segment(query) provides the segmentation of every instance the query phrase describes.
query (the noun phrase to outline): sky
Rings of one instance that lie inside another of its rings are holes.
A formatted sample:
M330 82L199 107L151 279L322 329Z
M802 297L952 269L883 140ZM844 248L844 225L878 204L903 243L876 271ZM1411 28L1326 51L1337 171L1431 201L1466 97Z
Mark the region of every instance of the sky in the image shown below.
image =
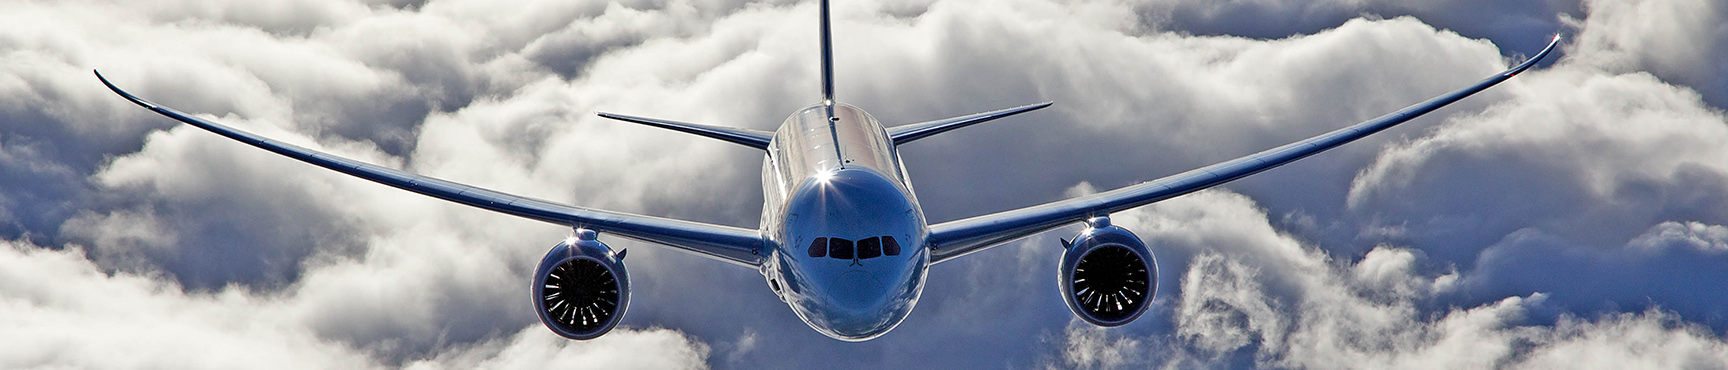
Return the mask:
M1557 32L1565 39L1550 60L1508 82L1387 132L1235 183L1113 215L1155 252L1160 286L1148 314L1123 327L1099 329L1074 318L1059 298L1055 270L1069 226L932 267L920 304L896 330L870 342L846 343L824 337L798 320L757 272L665 248L601 236L615 248L630 249L631 306L619 327L595 341L564 341L542 326L531 309L528 281L535 265L570 229L438 201L293 161L149 113L106 91L89 71L96 69L138 96L290 143L430 176L588 207L754 228L761 213L760 152L728 143L595 117L601 111L766 130L819 98L815 1L716 0L557 1L249 0L54 1L0 0L0 263L0 368L179 369L282 368L405 369L772 369L826 367L1075 369L1156 368L1725 368L1728 360L1728 93L1728 5L1707 0L1239 0L835 0L836 95L891 126L1051 100L1051 108L919 140L900 151L927 216L938 223L1147 181L1323 133L1465 86L1533 55Z

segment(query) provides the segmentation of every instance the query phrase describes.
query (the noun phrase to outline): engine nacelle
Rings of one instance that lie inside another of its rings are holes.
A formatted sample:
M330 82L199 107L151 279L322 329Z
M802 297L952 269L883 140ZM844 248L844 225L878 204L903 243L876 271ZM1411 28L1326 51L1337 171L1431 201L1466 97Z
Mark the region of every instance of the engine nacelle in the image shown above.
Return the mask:
M1122 325L1132 321L1145 312L1157 288L1157 272L1155 258L1140 239L1126 229L1111 225L1108 217L1095 217L1087 221L1088 227L1070 242L1064 241L1065 250L1058 272L1061 291L1068 307L1079 317L1092 324L1109 327Z
M575 236L553 247L536 269L532 290L536 309L542 323L557 334L570 339L583 340L595 338L611 330L620 320L629 305L629 281L620 253L615 253L605 244L597 240L597 235L593 230L578 229Z

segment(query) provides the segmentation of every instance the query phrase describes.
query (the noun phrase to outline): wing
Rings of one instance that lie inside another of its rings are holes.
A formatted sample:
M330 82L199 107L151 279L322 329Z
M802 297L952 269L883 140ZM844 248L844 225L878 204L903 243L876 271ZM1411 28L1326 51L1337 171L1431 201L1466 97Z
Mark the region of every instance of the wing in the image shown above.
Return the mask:
M1557 34L1548 46L1524 63L1472 85L1370 120L1307 139L1239 158L1147 182L1090 195L1024 208L933 225L929 239L934 264L1016 239L1045 231L1094 216L1106 215L1212 187L1301 159L1381 131L1457 101L1508 79L1537 63L1555 48L1560 39Z
M662 244L730 263L753 267L761 264L758 254L764 243L759 231L727 226L700 223L570 206L542 200L502 193L343 158L270 139L199 118L143 100L116 87L97 72L97 77L111 90L134 103L162 115L235 140L301 161L386 185L458 203L535 220L612 233L634 239Z

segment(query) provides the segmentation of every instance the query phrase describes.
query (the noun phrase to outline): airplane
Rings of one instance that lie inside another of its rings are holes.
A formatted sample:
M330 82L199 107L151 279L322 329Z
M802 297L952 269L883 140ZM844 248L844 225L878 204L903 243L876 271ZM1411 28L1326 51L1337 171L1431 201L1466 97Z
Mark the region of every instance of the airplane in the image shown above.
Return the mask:
M116 94L151 111L234 140L304 162L404 190L488 210L571 227L572 235L551 248L535 270L530 291L535 310L546 328L573 341L597 338L614 328L628 309L630 291L624 250L615 251L598 239L601 233L657 244L759 271L769 287L807 326L840 341L865 341L882 336L904 321L920 298L929 266L1077 222L1085 227L1074 237L1060 240L1064 250L1057 273L1060 292L1071 313L1092 324L1109 328L1126 324L1144 314L1157 289L1157 265L1153 254L1135 234L1111 223L1111 214L1205 189L1299 160L1398 125L1495 85L1533 66L1557 47L1559 35L1529 60L1477 83L1379 117L1276 148L1146 182L1064 200L936 224L928 224L897 150L900 146L943 132L1051 106L1049 102L887 128L862 109L835 101L829 0L819 0L821 102L795 111L773 132L601 113L602 117L706 136L763 151L762 185L765 202L758 228L751 229L587 208L498 192L339 157L259 136L146 101L118 88L95 70L96 77Z

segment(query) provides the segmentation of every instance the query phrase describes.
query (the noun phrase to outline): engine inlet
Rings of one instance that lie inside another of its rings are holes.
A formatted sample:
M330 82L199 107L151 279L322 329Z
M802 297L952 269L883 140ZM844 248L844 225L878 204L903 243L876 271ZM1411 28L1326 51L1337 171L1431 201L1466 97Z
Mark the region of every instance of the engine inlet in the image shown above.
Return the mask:
M572 259L561 264L549 272L545 280L541 298L551 321L569 332L591 332L602 328L617 310L620 292L617 280L612 273L598 262L588 259Z
M1127 319L1136 314L1145 303L1149 286L1148 273L1145 262L1139 255L1120 245L1105 245L1097 248L1081 258L1074 270L1071 289L1075 303L1094 317L1102 321L1111 322Z

